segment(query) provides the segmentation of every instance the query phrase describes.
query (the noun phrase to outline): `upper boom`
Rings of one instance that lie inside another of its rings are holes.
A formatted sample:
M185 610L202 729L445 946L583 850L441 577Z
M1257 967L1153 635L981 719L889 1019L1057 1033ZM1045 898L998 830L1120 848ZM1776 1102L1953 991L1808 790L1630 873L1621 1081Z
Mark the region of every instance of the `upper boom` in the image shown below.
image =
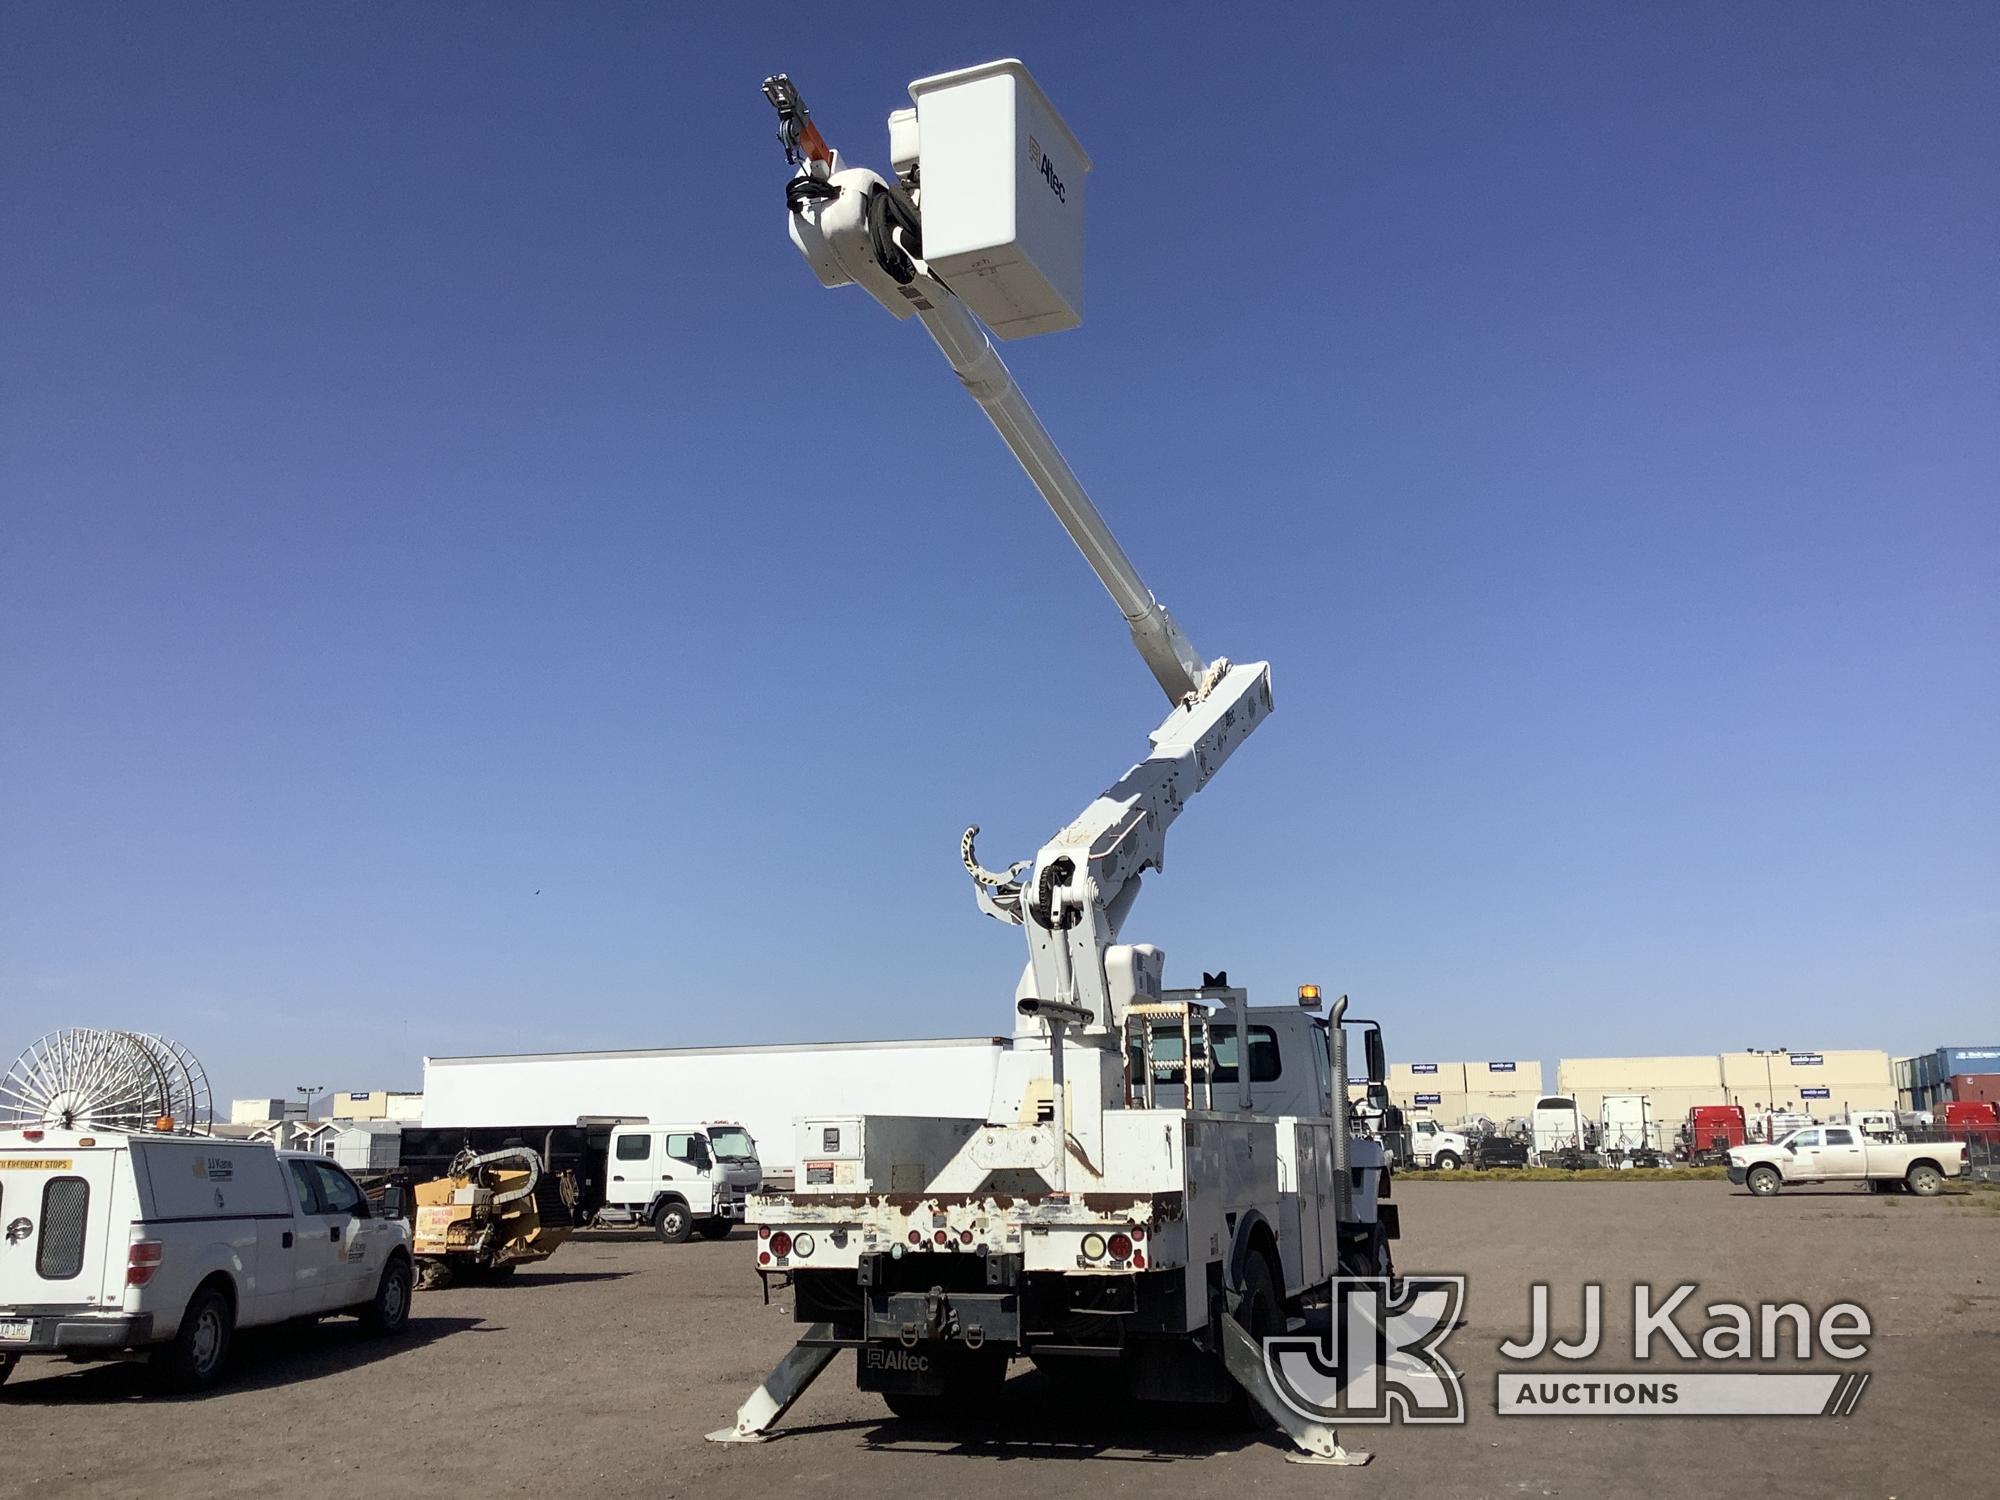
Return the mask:
M1165 829L1272 706L1268 666L1205 660L1145 585L993 347L977 311L1008 336L1071 326L1080 319L1081 190L1088 159L1019 64L1007 61L918 81L910 89L920 108L890 116L897 181L845 165L819 134L788 76L767 78L763 90L779 113L779 136L797 172L786 187L790 236L826 287L858 284L899 319L918 318L1115 601L1149 670L1174 706L1144 757L1036 855L997 874L978 866L969 829L961 850L985 912L1028 928L1031 956L1020 998L1088 1012L1084 1030L1105 1041L1122 1020L1122 1001L1159 986L1159 950L1115 947L1144 870L1163 864ZM925 234L950 243L934 251L953 265L947 274L925 259ZM1073 154L1060 165L1043 142L1059 141ZM1000 193L1021 195L998 214L987 200ZM1024 137L1029 165L1025 190L1020 162ZM989 243L1004 220L1007 243Z

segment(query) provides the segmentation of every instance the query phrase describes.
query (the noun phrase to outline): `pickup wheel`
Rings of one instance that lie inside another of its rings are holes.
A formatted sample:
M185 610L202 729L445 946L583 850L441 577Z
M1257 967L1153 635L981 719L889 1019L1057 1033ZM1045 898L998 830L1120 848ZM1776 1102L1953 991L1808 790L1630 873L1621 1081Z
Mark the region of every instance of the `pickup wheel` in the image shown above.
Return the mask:
M653 1217L653 1228L658 1239L667 1243L684 1243L693 1231L694 1221L686 1205L678 1201L670 1200L661 1204Z
M210 1284L199 1287L184 1311L173 1340L150 1356L152 1374L165 1389L180 1392L194 1392L213 1386L223 1372L233 1335L234 1313L228 1297L217 1286Z
M722 1240L728 1237L733 1226L728 1218L713 1218L702 1221L699 1231L703 1238L709 1240Z
M1782 1184L1781 1174L1774 1168L1767 1165L1759 1165L1751 1168L1746 1177L1746 1185L1751 1194L1757 1196L1772 1196L1778 1193Z
M1917 1163L1910 1168L1904 1181L1909 1192L1918 1196L1936 1196L1942 1188L1944 1179L1938 1168L1928 1163Z
M369 1333L378 1336L393 1335L404 1331L409 1319L412 1287L414 1278L412 1268L408 1260L399 1253L392 1256L385 1267L373 1300L360 1310L361 1323Z
M1439 1153L1432 1162L1436 1170L1449 1172L1459 1170L1461 1163L1460 1157L1454 1152L1447 1151Z

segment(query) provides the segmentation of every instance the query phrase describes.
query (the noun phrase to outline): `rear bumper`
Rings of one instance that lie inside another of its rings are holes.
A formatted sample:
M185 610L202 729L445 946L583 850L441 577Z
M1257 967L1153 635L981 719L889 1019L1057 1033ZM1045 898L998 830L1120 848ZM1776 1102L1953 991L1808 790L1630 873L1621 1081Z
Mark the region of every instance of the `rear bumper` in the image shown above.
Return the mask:
M0 1355L25 1353L112 1352L136 1347L152 1342L153 1314L105 1315L87 1312L26 1312L17 1315L0 1308L0 1323L25 1322L31 1327L28 1339L0 1339Z

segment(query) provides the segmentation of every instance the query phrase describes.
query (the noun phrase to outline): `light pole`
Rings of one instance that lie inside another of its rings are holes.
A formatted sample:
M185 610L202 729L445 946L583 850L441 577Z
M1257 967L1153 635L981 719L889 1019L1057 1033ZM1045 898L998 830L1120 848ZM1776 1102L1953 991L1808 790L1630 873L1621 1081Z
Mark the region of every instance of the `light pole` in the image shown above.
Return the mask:
M1788 1049L1753 1049L1747 1049L1753 1055L1761 1055L1765 1060L1767 1079L1765 1138L1768 1142L1771 1135L1771 1116L1775 1109L1774 1086L1772 1071L1772 1059L1778 1055L1789 1055Z
M301 1120L302 1127L310 1118L310 1107L311 1099L324 1087L317 1085L302 1085L296 1087L296 1091L301 1093L303 1097Z

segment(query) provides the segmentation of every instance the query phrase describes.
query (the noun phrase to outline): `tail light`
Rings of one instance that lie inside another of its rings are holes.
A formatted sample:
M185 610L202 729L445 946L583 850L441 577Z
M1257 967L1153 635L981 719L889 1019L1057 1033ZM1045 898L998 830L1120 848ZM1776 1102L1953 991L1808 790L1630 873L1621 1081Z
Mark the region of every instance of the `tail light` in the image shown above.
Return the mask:
M922 1235L920 1231L913 1229L908 1234L908 1241L912 1246L922 1245Z
M769 1225L759 1226L758 1234L760 1239L768 1240L773 1235Z
M163 1261L163 1242L147 1240L133 1243L129 1248L126 1281L129 1287L145 1287Z
M36 1128L22 1130L22 1137L29 1142L39 1142L44 1139L45 1133L42 1129Z
M959 1240L962 1245L970 1246L973 1242L974 1238L973 1232L969 1229L965 1229L960 1231Z
M1132 1239L1126 1232L1116 1232L1109 1237L1108 1244L1109 1255L1114 1259L1125 1260L1131 1256L1133 1248Z
M794 1256L801 1259L810 1257L816 1247L816 1241L810 1233L801 1232L792 1240L792 1252Z
M949 1239L949 1235L947 1231L942 1229L937 1229L933 1235L933 1242L937 1245L941 1247L947 1244Z
M770 1250L773 1255L781 1258L787 1256L791 1251L793 1242L790 1234L781 1230L772 1234L770 1241Z

